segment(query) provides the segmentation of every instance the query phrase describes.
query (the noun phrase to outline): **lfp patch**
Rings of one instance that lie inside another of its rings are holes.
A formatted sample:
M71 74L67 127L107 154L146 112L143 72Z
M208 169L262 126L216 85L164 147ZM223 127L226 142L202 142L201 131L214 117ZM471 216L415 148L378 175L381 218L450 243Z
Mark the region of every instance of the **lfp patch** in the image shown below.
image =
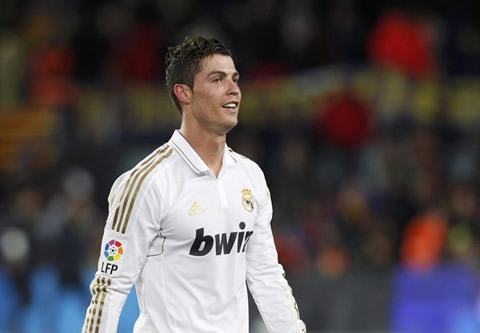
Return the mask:
M104 253L105 258L109 261L118 261L121 257L123 254L123 250L122 243L113 239L111 240L105 244Z

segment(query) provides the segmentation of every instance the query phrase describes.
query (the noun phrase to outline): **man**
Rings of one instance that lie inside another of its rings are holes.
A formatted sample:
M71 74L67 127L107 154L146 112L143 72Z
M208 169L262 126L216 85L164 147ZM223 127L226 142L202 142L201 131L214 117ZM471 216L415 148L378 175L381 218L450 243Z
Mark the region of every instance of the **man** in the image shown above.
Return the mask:
M219 40L198 37L187 39L178 46L169 48L166 61L166 84L173 102L182 115L181 129L174 132L170 140L116 180L109 196L109 214L104 233L97 273L91 285L92 301L87 311L83 332L115 332L120 313L131 287L135 282L140 308L140 316L136 322L134 332L171 332L213 333L248 332L248 310L247 283L269 331L277 333L306 332L305 327L299 316L296 304L278 261L270 226L272 210L268 189L262 172L256 164L226 147L226 135L237 123L241 94L238 84L239 76L229 50Z

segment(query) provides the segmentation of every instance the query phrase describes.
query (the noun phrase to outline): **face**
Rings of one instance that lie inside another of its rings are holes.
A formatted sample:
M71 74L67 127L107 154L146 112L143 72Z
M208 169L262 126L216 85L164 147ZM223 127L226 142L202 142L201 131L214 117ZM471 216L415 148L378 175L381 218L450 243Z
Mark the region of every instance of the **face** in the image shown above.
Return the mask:
M232 57L216 54L203 59L200 64L201 70L195 75L194 82L191 118L205 130L214 134L223 135L235 127L238 121L238 115L241 98L241 93L238 85L239 75L236 69Z

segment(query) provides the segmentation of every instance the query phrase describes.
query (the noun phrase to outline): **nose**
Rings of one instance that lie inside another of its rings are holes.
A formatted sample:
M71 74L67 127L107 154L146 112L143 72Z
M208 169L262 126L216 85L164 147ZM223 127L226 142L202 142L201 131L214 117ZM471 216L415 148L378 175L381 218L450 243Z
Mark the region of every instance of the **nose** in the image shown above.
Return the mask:
M228 81L230 82L228 93L230 95L234 95L236 96L240 94L240 89L238 83L232 79Z

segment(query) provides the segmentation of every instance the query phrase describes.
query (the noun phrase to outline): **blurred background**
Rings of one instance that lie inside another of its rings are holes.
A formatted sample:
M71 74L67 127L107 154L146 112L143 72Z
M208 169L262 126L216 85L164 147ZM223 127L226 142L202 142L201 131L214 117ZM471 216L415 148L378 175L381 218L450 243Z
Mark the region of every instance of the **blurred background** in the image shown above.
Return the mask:
M279 254L309 332L480 332L479 256L480 248L479 192L480 96L480 2L474 1L287 0L228 1L158 0L1 0L0 17L0 332L79 332L90 300L89 285L95 271L107 209L107 196L114 179L168 139L181 120L164 88L164 57L166 48L194 35L216 36L232 49L241 78L243 97L239 126L229 134L229 146L259 163L266 175L274 205L273 227ZM120 320L119 332L131 332L138 310L133 289ZM251 309L252 333L265 332L254 305Z

